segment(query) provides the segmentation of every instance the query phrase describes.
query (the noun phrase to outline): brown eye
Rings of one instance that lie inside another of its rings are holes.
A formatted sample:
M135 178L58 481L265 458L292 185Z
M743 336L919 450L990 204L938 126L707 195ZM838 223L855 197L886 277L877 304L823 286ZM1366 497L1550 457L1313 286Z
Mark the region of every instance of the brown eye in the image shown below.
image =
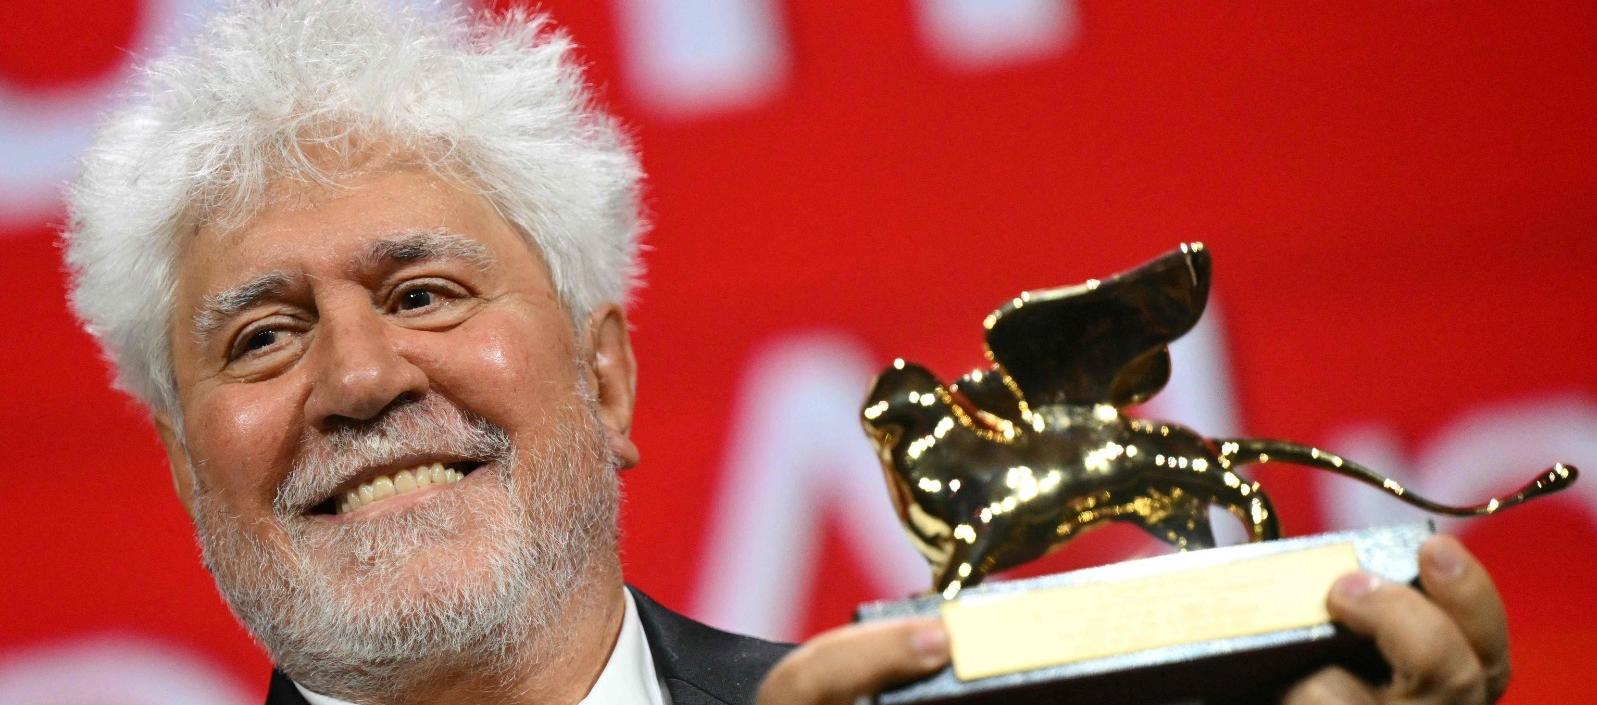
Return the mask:
M459 305L471 298L471 292L458 283L439 277L425 277L404 282L385 295L384 302L385 311L392 315L412 319L419 325L437 325L448 323L450 312L461 312L465 310Z
M269 347L277 343L280 338L280 332L274 329L265 329L256 332L248 337L241 348L241 352L249 352Z
M228 357L230 361L240 359L265 350L273 349L284 343L286 339L287 332L281 328L263 327L248 333L239 338L229 352Z
M418 289L406 292L399 298L398 305L399 310L414 310L428 307L436 303L437 295L431 291Z

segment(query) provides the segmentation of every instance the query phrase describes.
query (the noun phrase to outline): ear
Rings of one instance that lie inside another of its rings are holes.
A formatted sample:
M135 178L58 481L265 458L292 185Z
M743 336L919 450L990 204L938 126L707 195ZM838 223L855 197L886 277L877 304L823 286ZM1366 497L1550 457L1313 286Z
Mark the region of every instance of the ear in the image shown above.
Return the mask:
M635 466L640 458L638 449L629 437L636 391L636 366L624 312L617 304L607 303L595 309L589 316L587 328L587 371L589 388L597 397L598 415L605 428L608 447L623 469Z
M192 520L194 516L193 498L194 478L192 469L180 435L169 417L163 414L155 414L154 423L166 453L175 492Z

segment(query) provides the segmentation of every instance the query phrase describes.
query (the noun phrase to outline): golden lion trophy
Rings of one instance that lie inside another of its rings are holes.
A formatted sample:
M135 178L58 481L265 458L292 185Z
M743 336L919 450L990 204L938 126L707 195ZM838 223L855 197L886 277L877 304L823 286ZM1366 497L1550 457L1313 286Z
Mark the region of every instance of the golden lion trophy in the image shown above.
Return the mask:
M1371 646L1332 625L1322 603L1331 583L1341 574L1361 569L1404 584L1418 578L1417 547L1433 530L1429 523L1282 539L1275 510L1260 485L1237 474L1243 464L1285 462L1351 477L1431 512L1455 516L1484 516L1566 487L1576 479L1576 468L1556 464L1510 496L1462 507L1435 503L1366 467L1317 448L1276 440L1246 438L1212 439L1177 424L1128 417L1123 410L1153 397L1170 379L1169 345L1196 325L1206 305L1212 263L1202 244L1187 244L1127 273L1070 287L1024 292L984 319L989 366L945 385L924 368L898 359L876 379L862 412L864 427L878 453L895 508L909 539L931 566L932 590L924 596L861 606L860 620L940 613L950 630L953 664L938 675L879 694L882 704L967 702L1130 703L1268 701L1284 685L1331 662L1377 679L1385 668ZM1042 556L1108 520L1132 522L1181 552L1033 579L981 584L986 577ZM1208 510L1223 507L1243 523L1250 542L1216 549Z

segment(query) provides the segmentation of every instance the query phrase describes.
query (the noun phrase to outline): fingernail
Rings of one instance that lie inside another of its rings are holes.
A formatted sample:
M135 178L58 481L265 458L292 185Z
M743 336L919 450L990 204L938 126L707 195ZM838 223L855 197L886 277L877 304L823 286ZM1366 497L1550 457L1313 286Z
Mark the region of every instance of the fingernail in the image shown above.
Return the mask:
M922 661L929 666L941 664L949 657L949 645L947 633L941 622L936 622L915 630L912 636L912 648Z
M1457 545L1451 541L1439 540L1432 540L1423 546L1422 557L1436 575L1442 578L1450 580L1459 576L1463 571L1464 564L1463 558Z
M1381 580L1374 576L1362 573L1356 573L1343 576L1334 583L1333 591L1339 598L1351 602L1360 600L1381 585Z

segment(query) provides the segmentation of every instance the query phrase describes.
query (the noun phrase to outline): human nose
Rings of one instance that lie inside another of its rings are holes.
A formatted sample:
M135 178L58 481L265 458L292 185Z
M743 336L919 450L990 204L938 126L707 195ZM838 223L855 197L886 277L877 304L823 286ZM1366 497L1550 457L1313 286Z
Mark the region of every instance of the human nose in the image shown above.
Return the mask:
M429 387L425 373L403 354L378 314L361 306L352 306L334 315L323 315L315 344L313 386L306 402L307 419L318 428L325 430L339 426L371 420L396 402L421 397Z

